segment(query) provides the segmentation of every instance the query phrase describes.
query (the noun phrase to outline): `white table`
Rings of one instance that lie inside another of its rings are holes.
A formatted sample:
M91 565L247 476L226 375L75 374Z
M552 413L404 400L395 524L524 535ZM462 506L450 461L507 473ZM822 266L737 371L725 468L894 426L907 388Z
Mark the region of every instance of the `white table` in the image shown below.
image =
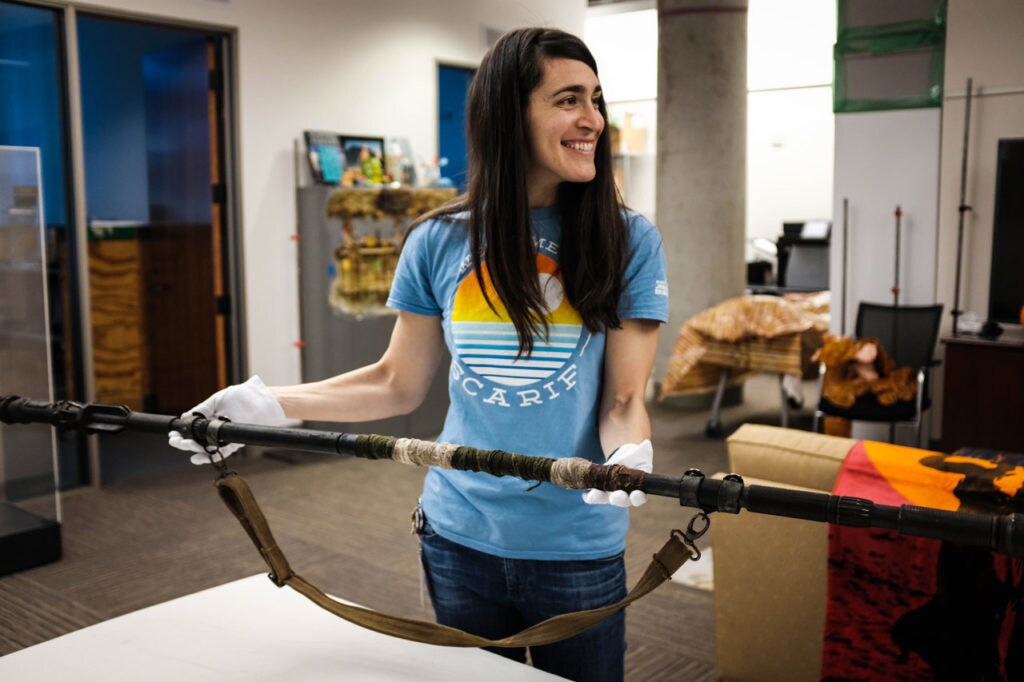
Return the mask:
M434 680L446 682L486 677L489 682L509 680L553 680L562 679L489 652L416 643L372 632L331 615L289 588L278 588L260 574L121 616L1 657L0 680L63 680L108 682L112 680L183 681L278 680Z

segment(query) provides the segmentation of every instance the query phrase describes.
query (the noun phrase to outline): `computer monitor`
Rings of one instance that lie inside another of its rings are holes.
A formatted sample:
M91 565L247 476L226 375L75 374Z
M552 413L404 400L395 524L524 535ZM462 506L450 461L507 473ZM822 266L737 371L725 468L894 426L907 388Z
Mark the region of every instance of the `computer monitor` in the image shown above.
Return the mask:
M1001 323L1020 324L1022 307L1024 307L1024 207L1024 138L999 140L997 170L988 318Z

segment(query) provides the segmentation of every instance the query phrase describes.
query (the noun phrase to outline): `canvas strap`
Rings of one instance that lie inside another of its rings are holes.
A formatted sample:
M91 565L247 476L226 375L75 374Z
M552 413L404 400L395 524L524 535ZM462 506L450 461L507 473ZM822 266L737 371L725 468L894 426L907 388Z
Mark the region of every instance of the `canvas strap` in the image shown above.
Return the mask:
M275 541L267 521L246 482L234 472L219 477L215 483L221 499L237 518L270 569L270 579L279 587L287 585L305 596L319 606L348 621L374 631L409 640L437 645L463 647L522 647L549 644L575 635L617 612L650 592L667 580L688 559L700 557L687 532L674 530L665 545L657 552L641 578L621 601L604 607L559 615L529 627L516 634L500 639L489 639L436 623L387 614L334 599L292 571L287 559Z

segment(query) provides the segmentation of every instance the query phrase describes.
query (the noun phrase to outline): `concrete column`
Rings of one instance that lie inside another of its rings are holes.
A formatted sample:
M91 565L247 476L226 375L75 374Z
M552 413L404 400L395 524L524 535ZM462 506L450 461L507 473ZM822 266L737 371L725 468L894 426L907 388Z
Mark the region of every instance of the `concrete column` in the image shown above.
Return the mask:
M670 321L660 340L654 376L661 381L680 327L689 317L725 299L742 294L745 286L745 234L747 67L747 0L659 0L658 94L657 222L664 239L669 273Z

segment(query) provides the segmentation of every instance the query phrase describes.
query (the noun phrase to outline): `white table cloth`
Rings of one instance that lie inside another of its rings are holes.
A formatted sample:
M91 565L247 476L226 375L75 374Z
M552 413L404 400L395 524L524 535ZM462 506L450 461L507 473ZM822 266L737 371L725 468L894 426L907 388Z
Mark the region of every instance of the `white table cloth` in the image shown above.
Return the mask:
M319 608L289 588L276 588L263 573L130 613L1 657L0 680L56 680L109 682L113 680L181 681L282 680L454 681L485 678L490 682L510 680L551 680L562 679L482 650L425 645L387 636L355 626Z

